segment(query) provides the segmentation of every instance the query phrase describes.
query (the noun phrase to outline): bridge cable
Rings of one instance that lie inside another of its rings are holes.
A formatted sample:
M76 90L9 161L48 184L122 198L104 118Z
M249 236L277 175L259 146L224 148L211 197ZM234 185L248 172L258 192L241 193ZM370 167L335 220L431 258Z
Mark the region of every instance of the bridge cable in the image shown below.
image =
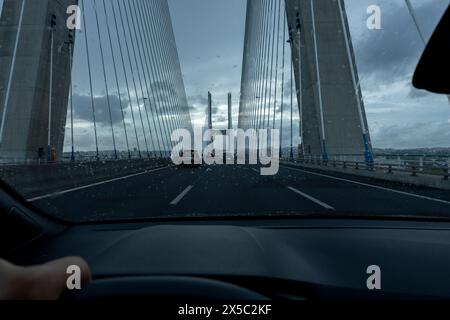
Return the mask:
M117 1L119 12L119 16L123 30L124 37L125 41L125 46L127 51L127 55L129 62L133 85L135 90L135 96L137 104L138 111L140 119L145 144L148 157L150 153L148 145L147 137L143 120L140 100L138 90L136 83L136 79L130 50L130 46L127 40L125 33L125 26L124 19L120 3L120 0ZM130 28L129 21L127 21L128 29L129 34L131 39L131 32ZM143 155L140 153L140 158ZM137 59L136 62L136 67L137 65Z
M69 33L68 45L69 49L69 75L70 82L69 87L70 109L71 129L71 162L75 162L75 155L74 134L74 127L73 106L73 80L72 76L73 62L74 40L73 34L73 30L70 30Z
M283 17L283 30L282 51L282 65L281 69L282 69L281 91L281 97L280 124L280 157L280 159L282 155L283 137L283 129L284 107L284 100L285 94L284 90L285 86L285 66L286 37L287 17L286 8L284 8Z
M261 129L262 119L262 114L263 110L265 82L265 70L267 54L267 36L269 11L270 7L270 1L273 0L268 0L263 4L262 11L262 23L260 31L260 42L262 43L260 46L260 57L257 80L258 81L257 100L257 105L256 112L257 110L256 119L256 123L257 135L259 135L258 129ZM260 143L259 139L256 139L256 149L258 153L260 148Z
M266 128L269 129L270 127L270 119L272 100L273 77L274 62L275 48L275 44L276 24L276 20L277 10L276 1L271 2L274 3L273 10L273 15L272 32L271 57L269 82L270 80L269 89L269 96L267 116L267 124Z
M262 20L260 19L262 15L261 2L257 0L253 7L256 11L259 16L257 20L255 20L254 28L256 33L252 33L252 36L251 36L253 44L250 53L251 54L255 53L254 57L252 57L253 67L252 78L252 82L251 103L249 113L249 127L256 129L256 118L255 114L257 102L257 90L258 86L257 79L259 63L259 47L258 42L260 39L260 33Z
M157 61L155 58L155 71L158 78L156 85L159 100L161 104L160 106L162 111L165 116L162 120L164 121L167 141L167 149L170 150L172 143L170 140L171 133L174 129L174 126L172 116L171 105L173 102L172 98L168 94L169 90L168 83L168 71L165 72L164 59L168 57L162 50L161 42L158 37L161 30L161 24L158 24L155 19L155 15L159 17L161 13L155 1L155 5L154 10L151 10L148 1L144 6L147 13L147 20L150 42L152 49L152 57L161 57ZM155 13L159 12L159 14Z
M155 57L160 57L156 64L156 71L159 78L157 85L159 97L162 109L165 114L166 119L164 122L166 125L168 144L168 150L174 145L170 139L171 133L175 128L172 104L175 104L174 96L168 95L171 91L169 76L170 78L170 71L167 67L166 59L168 58L168 54L165 50L164 45L167 41L162 41L160 38L162 23L156 20L156 19L162 15L161 9L155 1L155 11L150 10L148 2L144 5L147 11L149 30L152 48Z
M251 15L250 14L252 10L252 2L248 0L246 10L245 27L244 44L242 64L241 87L240 92L239 115L238 124L237 128L245 128L244 124L246 120L244 114L246 102L246 99L243 97L248 95L247 87L248 83L249 68L248 63L249 65L249 59L247 59L249 50L248 49L250 42L249 38L250 34L250 19Z
M263 51L265 23L265 16L266 0L263 0L260 4L260 10L261 20L260 18L261 23L259 27L259 36L258 43L259 41L257 57L258 56L256 79L256 86L254 114L254 128L257 129L259 128L259 116L261 96L261 74L263 62Z
M169 45L170 43L172 48L171 53L173 57L174 62L173 75L175 83L178 93L177 97L179 102L176 109L177 113L178 113L186 119L188 120L186 111L187 103L187 99L186 97L182 78L181 67L179 60L178 52L177 48L175 44L175 36L172 24L169 22L170 14L169 8L167 2L164 2L163 5L165 9L166 13L165 18L166 16L165 23L167 32L170 38ZM183 109L183 104L185 106Z
M247 127L254 129L255 127L255 118L256 98L257 78L259 59L259 46L257 46L257 42L259 39L259 35L261 22L261 18L252 20L253 29L251 35L251 49L247 55L251 57L252 67L251 81L251 85L252 91L246 96L250 96L250 104L248 112L248 121ZM255 5L255 1L252 1L253 5L251 10L255 10L259 17L261 16L261 3L259 0ZM255 14L251 14L252 18ZM253 148L253 145L249 146Z
M162 53L161 44L157 37L157 33L156 31L158 27L155 21L154 17L157 7L155 11L150 10L148 3L144 4L145 10L147 12L146 16L151 18L147 18L148 31L148 37L152 52L153 61L155 68L155 73L159 80L156 83L156 91L161 110L165 115L166 119L162 118L161 120L163 121L167 143L167 149L171 149L172 142L170 141L171 131L173 131L173 126L172 122L169 117L170 115L169 108L167 104L169 100L166 96L168 89L166 81L163 75L167 76L167 72L163 72L162 68L164 67L162 63L162 59L165 55ZM155 57L163 57L156 61Z
M249 101L249 92L253 85L253 69L255 58L251 56L253 45L253 27L254 29L252 13L254 9L254 1L248 1L246 11L247 9L246 18L246 37L244 49L242 69L245 74L246 78L241 80L241 103L240 103L242 110L240 110L240 122L238 128L246 130L249 129L251 121L250 117L251 113L251 105L252 101Z
M142 86L142 78L144 81L144 85L145 86L141 87L143 98L143 104L146 117L147 123L149 129L151 142L153 150L153 155L156 156L156 144L160 150L161 147L158 135L158 131L154 117L152 106L150 100L150 95L154 95L149 84L151 82L147 80L148 73L148 65L146 53L142 36L142 31L140 27L144 25L144 21L142 17L139 18L136 13L136 9L135 2L131 1L132 5L129 9L131 19L136 42L136 46L140 63L140 68L138 68L139 77L141 86ZM150 119L148 109L150 109L152 119L153 127L155 134L152 134ZM144 92L143 88L145 88L146 96L144 96ZM140 76L139 69L142 73L142 77ZM162 157L161 149L159 155ZM148 107L146 106L148 101ZM156 137L156 143L154 142Z
M163 154L162 152L170 148L169 133L166 121L164 119L164 114L165 110L163 105L164 101L161 97L161 94L159 86L159 82L161 78L159 66L155 57L158 56L154 48L154 42L150 35L150 31L148 31L153 29L148 19L149 13L145 14L143 13L152 11L148 8L143 8L141 2L140 11L143 16L145 21L146 28L144 33L146 41L145 40L146 48L147 52L152 52L152 54L148 54L150 63L153 82L152 86L153 90L152 96L155 107L155 111L158 121L160 129L160 133L162 138L162 145L161 155ZM149 48L149 44L151 45L151 49ZM159 115L161 111L163 114Z
M165 43L173 62L170 66L172 66L171 81L175 91L177 92L176 99L176 103L174 106L174 114L180 118L175 118L175 122L180 129L182 127L183 113L181 108L183 103L182 98L179 75L178 74L178 68L176 68L178 64L177 50L175 44L175 38L170 37L173 35L174 37L173 29L169 19L170 17L170 13L167 1L161 3L161 8L165 14L163 16L163 25L165 29L165 32L169 37Z
M291 68L290 75L291 77L290 86L290 159L292 160L294 156L293 151L293 105L294 85L294 75L293 64L292 47L291 49L291 57L290 62ZM294 41L291 41L291 46L293 46Z
M175 44L175 35L172 24L166 18L166 23L169 29L169 35L171 38L172 47L176 65L176 69L179 89L180 93L180 98L181 96L184 106L183 111L185 119L185 124L187 127L192 129L190 123L191 125L191 120L188 107L188 103L185 89L179 56L178 50ZM166 16L168 19L170 16L168 2L164 2L165 6L168 13Z
M279 0L277 16L278 16L277 23L277 33L276 54L276 63L275 68L276 72L275 77L274 101L273 110L273 121L272 128L275 129L276 123L276 117L277 97L278 84L279 66L279 46L280 38L281 12L281 2L284 0Z
M253 68L254 58L250 56L253 48L253 31L254 27L252 14L254 6L253 1L247 1L246 24L246 30L244 46L243 62L242 66L243 74L241 81L240 109L239 116L239 120L238 129L242 129L247 130L249 127L249 119L251 104L250 106L251 101L249 101L249 94L250 88L253 84L253 80L251 77L253 73Z
M176 45L175 44L176 42L175 35L172 23L167 23L170 30L169 34L171 37L174 53L176 60L175 60L177 68L179 87L179 88L184 105L184 108L185 124L188 128L192 129L191 117L190 116L188 105L187 97L185 88L183 78L179 56L178 50ZM167 12L169 13L168 17L170 17L169 7L168 2L165 2Z
M265 77L265 67L266 57L267 49L266 51L267 43L267 38L266 36L268 27L267 22L268 11L270 6L270 0L269 0L264 7L263 29L262 34L262 42L263 42L262 46L260 66L259 83L260 83L259 94L258 106L257 123L257 129L261 129L261 121L263 108L264 98L263 100L265 85L264 79ZM259 149L259 144L258 147Z
M267 49L266 51L267 43L267 38L266 36L268 27L267 22L268 11L270 6L270 1L268 1L264 7L264 12L262 38L262 46L260 68L259 80L260 84L259 93L258 108L257 129L261 129L261 121L263 109L264 100L264 96L265 82L264 83L265 75L266 57ZM259 143L258 146L259 149Z
M267 1L258 2L259 6L259 15L260 15L257 40L257 56L256 73L255 75L256 79L255 86L256 84L255 97L253 116L253 128L258 131L259 127L261 94L261 90L262 84L261 77L263 62L264 42L265 36L264 38L265 25L266 7ZM256 149L258 152L259 145L258 138L253 145L253 149ZM258 134L258 132L255 133Z
M252 78L252 82L251 103L249 113L249 122L248 126L255 130L256 126L256 121L255 112L257 100L257 87L258 85L257 80L259 61L259 46L258 44L260 31L262 22L260 18L262 13L261 6L261 2L257 0L253 7L257 14L259 15L254 24L253 23L255 32L252 32L251 36L253 44L250 53L252 55L254 51L256 56L252 57L252 61L253 71L251 76ZM251 1L254 3L256 1Z
M260 56L261 48L260 44L263 19L262 21L263 10L261 1L256 0L257 4L255 5L256 9L256 14L259 16L255 20L256 23L254 25L255 31L252 36L253 40L253 47L251 53L255 52L255 57L253 63L252 85L251 104L251 112L249 116L250 120L250 127L256 130L256 113L258 102L258 91L259 85L258 80L260 61Z
M263 81L263 94L264 98L262 101L261 112L262 110L261 117L260 128L263 129L265 125L265 119L267 103L268 76L270 56L270 20L271 15L270 15L273 3L271 0L268 9L266 19L267 29L266 27L265 38L267 38L265 49L264 66Z
M132 36L130 33L130 38L134 57L137 69L138 80L142 95L142 104L144 111L150 137L150 141L152 146L153 155L155 158L156 149L152 132L152 128L147 107L147 100L149 99L150 93L148 85L141 52L139 44L143 42L138 39L138 33L136 27L136 23L139 21L133 15L131 7L129 7L127 11L127 7L125 4L125 13L127 20L128 27L130 32L134 34L134 41ZM144 88L147 93L147 98L145 94ZM156 132L156 125L153 130ZM145 86L143 84L142 78L143 78ZM145 127L145 123L141 124ZM131 25L129 24L131 19Z
M260 19L261 23L259 27L258 51L258 62L256 78L256 82L257 88L256 86L255 109L255 116L254 114L255 122L255 129L259 129L259 117L261 97L262 97L261 90L263 84L261 75L263 68L263 56L264 50L265 32L266 2L264 1L260 7Z
M137 31L135 25L138 21L133 21L132 17L129 13L131 12L131 8L124 4L125 11L125 15L127 19L127 25L130 31L130 38L131 46L136 67L138 81L142 96L142 106L140 103L140 111L142 115L142 108L144 109L146 120L148 127L148 132L150 136L150 140L153 153L153 156L155 156L155 146L154 141L152 137L152 132L148 112L146 100L148 97L145 96L144 87L142 79L146 80L144 72L144 77L141 77L141 72L143 72L143 64L142 57L139 46L139 41L137 37ZM143 115L141 120L143 126L145 129L144 117ZM149 95L148 87L145 87L147 92L147 96ZM148 157L151 157L149 150L148 152ZM148 143L149 138L146 142Z
M296 94L299 110L298 108L299 116L299 134L301 138L299 152L303 157L304 153L304 145L303 140L304 136L303 101L303 76L302 53L302 36L301 23L301 19L300 15L301 9L300 0L297 1L298 7L296 25L297 30L298 42L298 81L297 96Z
M122 121L124 132L125 139L129 160L131 157L131 153L128 135L126 123L125 119L125 115L121 92L119 82L117 69L116 60L114 53L113 45L110 28L109 27L109 16L106 9L106 5L105 1L108 0L102 0L103 10L104 8L104 13L106 21L109 44L111 52L114 75L115 75L115 80L117 91L119 101L119 105L121 113Z
M83 17L84 34L86 51L88 71L90 91L91 101L92 116L93 118L94 132L96 149L96 160L99 161L100 159L98 142L97 129L95 106L93 89L92 78L91 65L89 51L89 47L87 35L86 17L85 13L86 9L84 2L84 0L81 0L82 9Z
M177 94L172 95L171 92L176 93L178 92L174 74L175 58L173 55L173 51L169 46L169 39L162 39L161 36L165 30L165 34L169 34L169 31L167 27L168 13L161 5L159 1L156 2L157 9L161 14L154 16L155 31L158 24L161 32L157 33L155 37L159 45L159 49L163 58L162 61L162 67L166 72L166 81L163 82L166 92L168 100L167 106L169 118L169 123L171 124L172 132L181 126L179 122L180 118L176 116L178 107L180 104L179 95ZM162 21L158 21L157 18L162 19Z
M125 64L125 57L124 51L120 37L119 31L118 22L115 6L113 1L110 1L114 20L114 24L117 37L119 50L122 64L127 91L130 109L135 135L139 158L142 158L142 156L139 138L135 117L134 112L133 104L130 87L130 82L128 76L127 70ZM125 31L123 25L121 27L124 38L126 37Z
M106 93L107 103L110 121L111 131L114 150L114 156L117 161L118 158L116 142L116 141L112 116L110 99L109 92L109 88L107 79L105 63L105 59L102 42L100 31L100 27L99 23L97 7L97 1L93 0L93 5L96 24L97 28L97 32L99 44L101 60L104 80Z
M151 111L152 121L155 128L156 133L156 137L159 150L160 157L164 157L162 153L164 148L164 135L161 129L162 128L159 115L158 114L158 108L154 92L156 91L152 85L151 78L147 83L147 77L144 71L144 77L147 89L148 94L148 98L149 104L152 98L155 111L154 113L151 105L149 106ZM145 26L146 24L142 16L142 10L137 10L133 1L133 7L134 15L137 16L139 11L141 22L138 26L140 41L143 47L145 46L146 48L142 48L146 69L150 79L150 75L151 73L154 80L155 78L153 72L150 72L148 57L148 49L147 42L143 40L143 33L139 26ZM157 127L158 127L161 139L159 139ZM150 90L151 92L151 99L150 96ZM157 120L155 120L155 113L156 117Z

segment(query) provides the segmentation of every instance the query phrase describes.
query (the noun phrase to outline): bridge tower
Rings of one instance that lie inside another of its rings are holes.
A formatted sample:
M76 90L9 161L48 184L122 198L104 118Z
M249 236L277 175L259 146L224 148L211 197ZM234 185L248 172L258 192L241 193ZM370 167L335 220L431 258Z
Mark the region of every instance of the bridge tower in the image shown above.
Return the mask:
M359 85L359 81L353 48L346 13L344 0L323 0L319 1L303 0L286 0L286 9L293 60L296 85L298 97L300 113L303 117L302 126L303 147L306 154L321 155L326 159L331 156L345 155L350 157L363 155L367 161L372 161L372 154L370 138L363 100Z
M281 0L275 5L271 1L248 0L243 69L241 91L240 118L238 123L245 128L258 128L275 125L276 107L281 106L281 115L289 102L289 98L284 97L286 88L289 84L289 70L292 64L300 118L299 124L303 155L320 157L325 160L341 156L354 159L365 159L369 162L373 161L370 137L358 76L346 12L344 0ZM266 80L272 73L274 53L283 55L283 72L275 72L275 94L271 92L273 80ZM284 39L290 44L282 43L275 35L277 23L285 28ZM276 50L270 49L276 41L284 49ZM273 115L273 121L266 121L266 106L269 116ZM290 121L285 118L283 130L287 130L285 123ZM287 58L284 60L285 49Z
M1 123L0 134L0 158L11 160L37 159L39 154L45 159L47 152L49 131L50 127L50 144L55 150L57 157L61 157L64 139L70 81L71 77L70 73L69 34L73 34L66 26L68 6L77 4L77 0L30 0L5 0L0 23L0 119ZM52 104L50 126L49 122L50 71L51 57L53 57ZM52 46L52 32L53 34L53 54L50 53Z

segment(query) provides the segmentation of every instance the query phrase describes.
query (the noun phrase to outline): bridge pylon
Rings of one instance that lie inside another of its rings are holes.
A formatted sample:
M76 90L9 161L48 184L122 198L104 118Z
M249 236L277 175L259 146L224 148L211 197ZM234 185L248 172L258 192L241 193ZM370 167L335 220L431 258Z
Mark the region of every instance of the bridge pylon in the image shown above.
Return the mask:
M67 16L67 8L71 5L76 5L78 1L68 0L53 1L49 0L5 0L0 21L0 87L0 158L11 160L37 159L39 157L46 158L49 135L51 148L56 159L62 157L69 91L71 76L70 71L71 55L68 43L74 33L66 27ZM49 101L50 93L53 98Z
M241 90L242 92L239 123L246 127L259 127L266 122L259 119L265 118L267 106L269 115L276 114L276 107L281 105L281 117L286 117L283 112L290 100L284 97L284 80L279 83L275 79L275 88L282 87L281 102L271 92L267 93L267 86L271 91L273 79L267 80L267 70L272 68L273 55L269 47L280 45L290 53L282 57L283 64L282 70L278 70L275 74L282 73L282 79L289 79L289 69L293 66L295 88L294 92L297 96L301 145L303 155L327 160L336 157L373 161L370 135L363 101L344 0L280 0L280 8L267 4L263 1L248 0L243 70ZM279 36L275 37L276 41L271 40L276 32L276 27L278 22L284 22L286 42L280 43ZM282 127L283 137L287 137L287 127ZM281 124L289 122L289 119L281 119ZM271 96L276 100L271 103Z

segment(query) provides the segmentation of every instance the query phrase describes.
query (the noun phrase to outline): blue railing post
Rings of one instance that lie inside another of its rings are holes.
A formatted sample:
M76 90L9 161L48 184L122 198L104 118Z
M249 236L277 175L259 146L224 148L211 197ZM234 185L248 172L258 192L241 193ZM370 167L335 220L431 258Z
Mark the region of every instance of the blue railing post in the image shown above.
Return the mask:
M372 151L370 147L369 141L368 134L364 134L363 136L365 152L365 159L368 165L373 165L374 161L374 159Z
M326 143L326 142L324 139L322 143L323 151L323 161L326 161L326 163L329 159Z

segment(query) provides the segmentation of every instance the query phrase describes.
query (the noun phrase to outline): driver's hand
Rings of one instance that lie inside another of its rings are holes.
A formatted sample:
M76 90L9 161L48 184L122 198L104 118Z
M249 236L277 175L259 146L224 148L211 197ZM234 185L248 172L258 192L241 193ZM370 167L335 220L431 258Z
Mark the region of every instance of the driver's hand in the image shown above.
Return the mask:
M0 300L57 300L63 292L67 289L66 283L69 276L66 272L68 267L72 265L79 266L81 270L81 280L83 285L91 281L91 271L86 261L78 257L69 257L50 262L44 265L29 267L22 267L16 266L4 260L0 259Z

